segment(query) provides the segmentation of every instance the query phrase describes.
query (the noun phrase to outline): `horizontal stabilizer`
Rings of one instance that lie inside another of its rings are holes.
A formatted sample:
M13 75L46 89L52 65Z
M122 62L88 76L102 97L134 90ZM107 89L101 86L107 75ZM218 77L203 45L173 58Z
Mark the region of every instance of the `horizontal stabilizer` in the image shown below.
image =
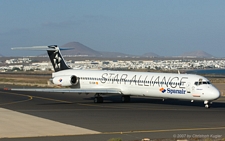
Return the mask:
M39 46L25 47L20 47L10 48L13 50L37 50L44 51L42 50L47 51L64 50L70 50L75 48L60 48L56 45L51 45L49 46Z
M20 47L10 48L13 50L42 50L46 51L51 50L53 51L57 49L55 48L51 48L48 46L35 46L31 47Z

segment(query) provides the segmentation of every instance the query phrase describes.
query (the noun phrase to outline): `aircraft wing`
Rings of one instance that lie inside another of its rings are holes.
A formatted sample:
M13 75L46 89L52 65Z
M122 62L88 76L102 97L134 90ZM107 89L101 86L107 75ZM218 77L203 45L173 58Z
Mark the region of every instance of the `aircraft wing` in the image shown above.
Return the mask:
M83 88L79 89L67 88L60 89L62 88L42 88L44 89L40 88L4 88L4 90L19 91L27 91L44 92L52 92L69 93L85 93L83 94L93 93L110 94L121 94L121 90L120 89L112 88Z

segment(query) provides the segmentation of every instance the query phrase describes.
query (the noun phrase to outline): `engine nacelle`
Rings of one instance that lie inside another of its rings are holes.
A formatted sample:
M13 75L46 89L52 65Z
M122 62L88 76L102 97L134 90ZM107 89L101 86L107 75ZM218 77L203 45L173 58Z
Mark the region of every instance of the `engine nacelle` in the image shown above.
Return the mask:
M71 76L57 76L52 79L52 83L55 85L64 86L73 86L77 84L78 82L79 81L77 76L73 75Z

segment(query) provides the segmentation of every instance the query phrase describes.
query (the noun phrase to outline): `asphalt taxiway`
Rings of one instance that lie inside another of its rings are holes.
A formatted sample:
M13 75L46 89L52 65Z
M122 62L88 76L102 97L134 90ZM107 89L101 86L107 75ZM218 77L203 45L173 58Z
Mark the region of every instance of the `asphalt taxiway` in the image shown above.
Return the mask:
M46 141L61 140L79 140L106 141L111 138L120 138L124 141L140 140L144 138L149 138L153 139L160 138L196 138L200 137L207 138L225 138L225 98L223 97L214 102L211 108L209 109L204 108L203 102L194 102L178 100L164 100L145 97L131 97L131 103L120 103L120 96L104 96L104 103L93 103L93 95L82 95L67 93L51 93L29 92L22 92L8 91L0 90L0 136L1 140L27 140L31 141L42 140Z

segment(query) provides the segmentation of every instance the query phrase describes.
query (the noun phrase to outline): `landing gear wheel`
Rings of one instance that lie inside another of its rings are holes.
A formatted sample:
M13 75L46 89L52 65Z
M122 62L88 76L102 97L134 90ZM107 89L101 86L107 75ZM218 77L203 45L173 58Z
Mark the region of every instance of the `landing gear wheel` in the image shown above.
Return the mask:
M121 101L125 103L130 102L130 96L124 95L122 96L121 97Z
M94 97L94 103L98 103L98 98L96 97Z
M210 104L213 102L210 102L206 100L205 102L204 100L205 108L210 108Z
M209 108L211 107L207 104L206 103L205 108Z
M94 103L103 103L103 97L102 97L98 95L99 96L95 96L94 99Z

